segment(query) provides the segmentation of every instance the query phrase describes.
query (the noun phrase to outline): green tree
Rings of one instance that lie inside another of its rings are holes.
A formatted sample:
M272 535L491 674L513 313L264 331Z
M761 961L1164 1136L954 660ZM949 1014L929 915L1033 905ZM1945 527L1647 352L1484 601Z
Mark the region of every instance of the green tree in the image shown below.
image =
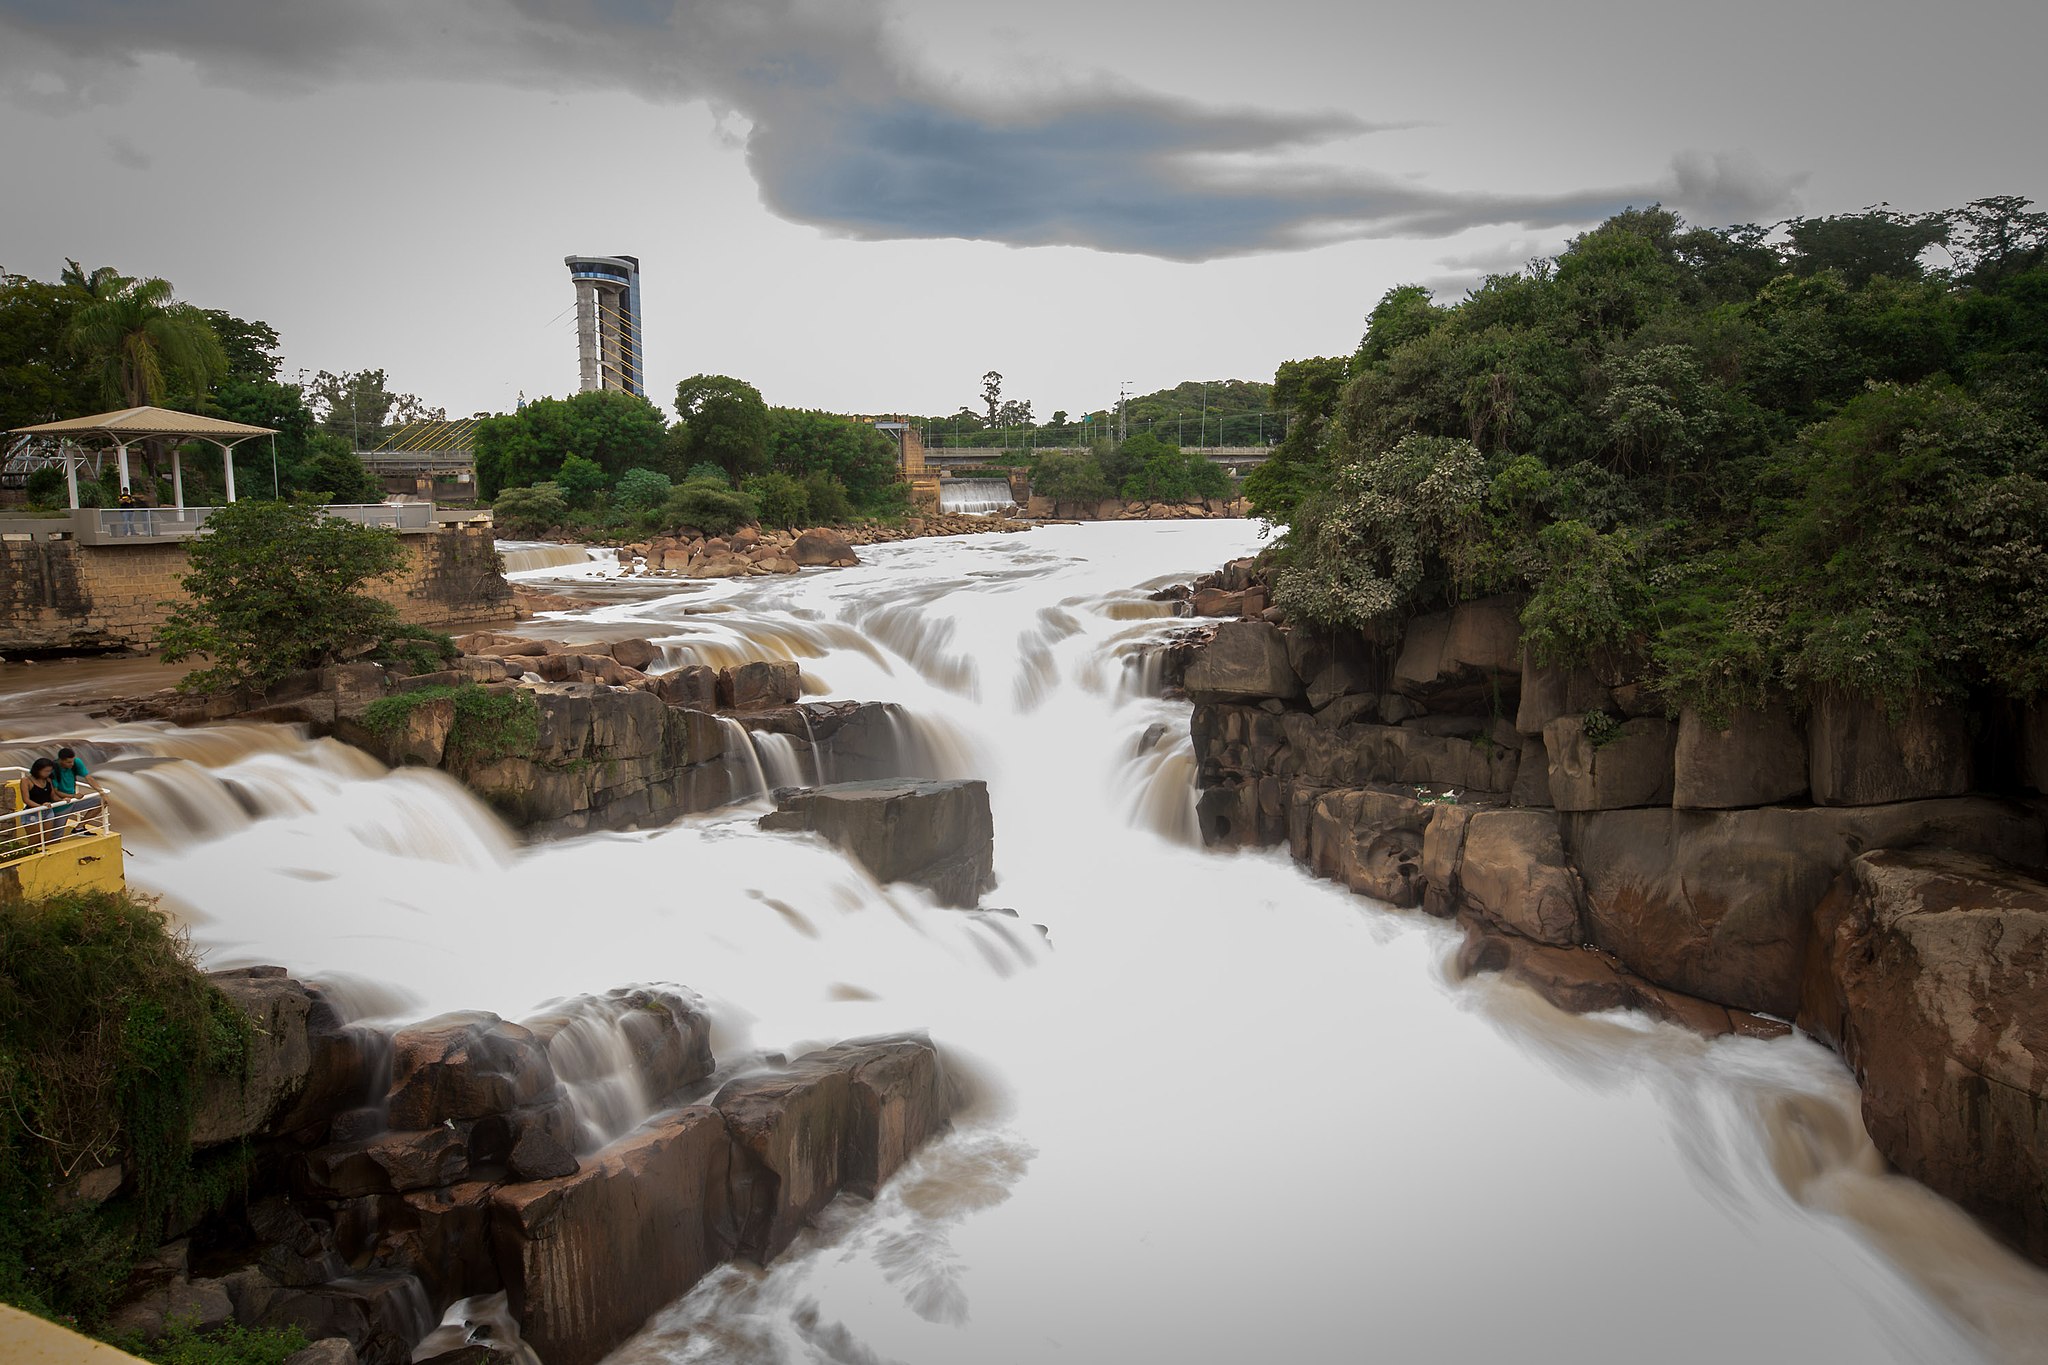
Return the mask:
M614 490L614 502L623 509L643 511L660 507L666 500L672 488L672 482L669 474L648 468L635 468L627 471L619 480Z
M804 476L802 483L812 525L838 525L849 521L854 513L854 506L845 487L837 478L821 469Z
M1031 491L1034 495L1060 501L1098 502L1110 496L1110 487L1095 456L1085 452L1039 451L1030 465Z
M66 341L74 315L87 297L78 288L46 283L15 274L0 274L0 430L87 414L103 406L96 377L88 373Z
M543 398L529 402L516 412L479 421L473 434L479 488L484 497L493 497L502 488L531 484L552 476L572 454L592 461L613 480L633 468L665 467L671 455L659 410L642 397L618 392L598 390L581 393L567 399Z
M807 492L802 482L778 470L747 477L742 486L744 493L753 499L758 509L757 514L763 525L785 529L797 529L808 524L811 514Z
M1402 285L1388 290L1370 312L1356 358L1361 367L1382 362L1397 349L1426 335L1444 320L1445 312L1435 307L1428 289L1420 285Z
M210 666L189 673L179 686L191 689L217 689L241 684L268 685L297 670L318 667L389 638L401 626L395 608L368 593L368 586L400 570L406 558L396 534L325 515L309 503L249 500L218 508L208 520L207 533L187 544L189 571L180 581L190 600L173 608L160 635L161 657L169 664L204 656Z
M842 485L846 496L859 506L867 507L899 481L896 444L872 424L818 411L781 408L768 409L768 442L772 468L801 479L823 472Z
M561 525L567 518L570 510L569 502L562 489L551 481L532 485L503 489L493 501L493 522L515 534L536 535Z
M734 480L769 468L769 412L757 388L727 376L698 374L678 384L675 408L686 427L685 452L690 463L708 462L720 466Z
M759 509L753 497L704 480L689 480L674 490L663 510L664 519L673 528L692 528L708 535L725 535L758 517Z
M309 457L294 474L295 489L326 503L346 504L364 504L381 501L383 491L357 456L339 439L324 434L315 439Z
M133 408L162 401L173 385L182 383L190 393L201 394L227 373L227 359L204 315L193 306L176 301L170 282L158 278L118 281L101 278L95 286L99 291L74 312L66 333L66 345L97 379L104 400Z
M395 392L389 388L387 373L379 368L337 374L321 370L307 387L307 398L318 414L322 430L348 440L353 450L370 450L381 444L393 425L442 418L446 413L431 409L415 395Z
M610 486L611 479L599 464L580 455L572 454L562 461L553 480L573 508L588 508L593 505L596 497Z

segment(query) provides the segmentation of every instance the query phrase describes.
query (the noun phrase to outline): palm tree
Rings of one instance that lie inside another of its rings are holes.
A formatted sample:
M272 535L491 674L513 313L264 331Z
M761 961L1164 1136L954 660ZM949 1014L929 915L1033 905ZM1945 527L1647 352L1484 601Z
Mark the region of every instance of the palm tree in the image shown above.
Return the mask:
M102 267L84 281L92 299L79 308L66 335L67 347L97 373L107 398L133 408L158 403L174 378L181 381L198 397L227 372L226 358L218 340L199 309L175 301L171 284L160 278L132 280L110 275L110 268Z
M104 266L87 274L68 261L64 279L87 296L66 330L65 345L96 375L106 399L131 408L157 404L177 380L199 401L229 368L221 343L199 309L175 301L171 285L161 278L129 279ZM159 461L155 440L144 443L144 457L154 483Z

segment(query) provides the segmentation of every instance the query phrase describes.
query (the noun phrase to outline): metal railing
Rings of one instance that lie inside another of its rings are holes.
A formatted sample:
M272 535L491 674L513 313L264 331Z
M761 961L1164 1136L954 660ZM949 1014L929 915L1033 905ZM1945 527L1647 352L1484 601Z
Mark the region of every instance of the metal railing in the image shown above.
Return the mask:
M188 539L200 534L216 507L182 508L144 507L83 510L80 515L92 517L93 540L98 543L119 542L127 540L167 540ZM432 503L377 504L331 505L322 508L324 514L368 526L403 531L424 531L434 529L436 512Z
M31 805L19 810L11 810L12 800L0 801L0 867L40 854L67 837L111 833L109 801L96 793L61 800L51 805ZM29 770L20 767L0 767L0 790L14 784L25 802Z

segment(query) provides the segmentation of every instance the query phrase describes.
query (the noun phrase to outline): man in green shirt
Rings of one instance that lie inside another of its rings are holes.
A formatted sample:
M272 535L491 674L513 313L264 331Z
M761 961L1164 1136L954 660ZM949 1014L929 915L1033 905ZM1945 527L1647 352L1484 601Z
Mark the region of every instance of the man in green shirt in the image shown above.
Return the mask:
M53 780L62 818L81 817L103 806L103 791L90 775L90 770L71 747L59 749ZM78 800L78 783L81 778L91 790L92 795L84 800ZM85 832L81 827L77 832Z

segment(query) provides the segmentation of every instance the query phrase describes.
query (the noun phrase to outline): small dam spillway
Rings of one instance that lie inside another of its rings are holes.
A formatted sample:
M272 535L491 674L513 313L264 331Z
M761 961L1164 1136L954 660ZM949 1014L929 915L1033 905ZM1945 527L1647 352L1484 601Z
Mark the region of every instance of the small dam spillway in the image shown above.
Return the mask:
M1016 505L1008 480L999 478L940 479L940 510L945 513L976 515L994 514Z

